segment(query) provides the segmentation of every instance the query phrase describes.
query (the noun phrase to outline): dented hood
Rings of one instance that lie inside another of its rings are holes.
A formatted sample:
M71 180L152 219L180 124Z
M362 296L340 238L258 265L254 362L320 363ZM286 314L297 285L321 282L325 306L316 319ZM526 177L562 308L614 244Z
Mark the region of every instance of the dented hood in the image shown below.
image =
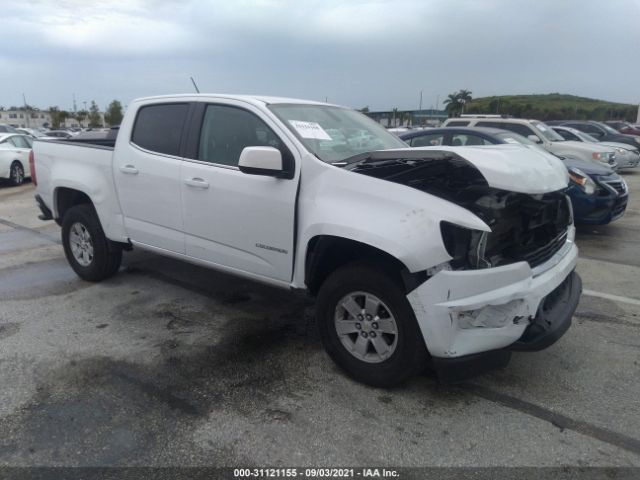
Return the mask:
M522 193L535 194L556 191L567 187L569 179L567 170L560 159L546 152L531 149L517 145L497 145L493 146L473 147L446 147L474 165L481 173L491 187Z
M422 151L427 158L432 151L435 157L436 152L446 153L451 152L467 161L475 167L486 180L489 186L499 189L528 194L540 194L555 191L566 188L569 180L567 170L560 159L550 154L540 150L527 148L520 145L504 145L458 147L442 146L378 151L371 154L372 158L390 158L394 155L399 158L420 157Z

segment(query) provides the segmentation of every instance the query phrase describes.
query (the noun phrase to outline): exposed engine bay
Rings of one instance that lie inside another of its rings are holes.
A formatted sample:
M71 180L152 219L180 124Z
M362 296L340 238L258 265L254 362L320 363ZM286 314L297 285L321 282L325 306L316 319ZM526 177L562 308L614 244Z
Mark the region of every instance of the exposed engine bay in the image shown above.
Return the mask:
M491 232L472 230L446 222L441 222L441 230L445 246L452 257L451 266L455 269L476 269L494 267L526 260L532 268L543 263L553 256L565 243L567 236L567 228L572 222L571 206L566 195L561 191L533 195L502 190L490 187L480 171L473 165L461 157L450 152L429 152L429 159L401 158L372 161L362 160L346 167L355 172L409 186L462 206L475 214L491 228Z

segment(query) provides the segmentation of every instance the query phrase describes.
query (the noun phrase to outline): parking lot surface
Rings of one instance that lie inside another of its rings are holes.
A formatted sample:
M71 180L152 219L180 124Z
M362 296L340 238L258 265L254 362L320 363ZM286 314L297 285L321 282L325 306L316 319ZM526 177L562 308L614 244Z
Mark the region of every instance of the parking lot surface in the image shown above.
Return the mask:
M81 281L68 267L60 243L59 226L38 220L31 184L16 188L0 186L0 430L0 465L95 466L147 465L290 466L364 465L421 466L640 466L640 249L640 171L623 175L631 188L630 204L624 217L611 225L578 230L579 266L585 291L569 332L551 348L538 353L515 353L508 367L454 386L440 385L429 372L394 390L375 389L353 382L337 369L322 349L315 331L312 303L304 297L142 252L126 252L122 271L112 279L96 285Z

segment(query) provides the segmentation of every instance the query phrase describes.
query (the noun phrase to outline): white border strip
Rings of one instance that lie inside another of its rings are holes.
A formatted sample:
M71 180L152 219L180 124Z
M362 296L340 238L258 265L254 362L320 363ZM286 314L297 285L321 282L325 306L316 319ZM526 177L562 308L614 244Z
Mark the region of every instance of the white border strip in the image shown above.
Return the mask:
M632 298L615 295L595 291L586 289L584 289L582 293L585 295L595 297L611 300L636 306L640 306L640 300Z

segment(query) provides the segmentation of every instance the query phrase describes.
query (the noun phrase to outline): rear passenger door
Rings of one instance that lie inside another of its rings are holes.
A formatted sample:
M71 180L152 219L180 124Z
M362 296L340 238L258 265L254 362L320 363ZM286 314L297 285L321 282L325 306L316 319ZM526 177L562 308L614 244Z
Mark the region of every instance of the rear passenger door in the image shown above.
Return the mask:
M230 269L285 282L291 281L294 249L295 208L299 171L298 151L277 124L250 105L229 100L228 103L200 104L194 117L201 118L195 131L196 135L191 138L181 173L184 227L186 235L187 255ZM239 170L238 163L241 151L248 146L270 146L281 150L284 162L295 167L294 179L288 179L246 174Z
M184 254L185 250L181 201L181 184L180 175L182 139L190 107L189 103L145 104L138 109L130 138L119 138L113 164L113 173L127 233L132 241L161 249Z

